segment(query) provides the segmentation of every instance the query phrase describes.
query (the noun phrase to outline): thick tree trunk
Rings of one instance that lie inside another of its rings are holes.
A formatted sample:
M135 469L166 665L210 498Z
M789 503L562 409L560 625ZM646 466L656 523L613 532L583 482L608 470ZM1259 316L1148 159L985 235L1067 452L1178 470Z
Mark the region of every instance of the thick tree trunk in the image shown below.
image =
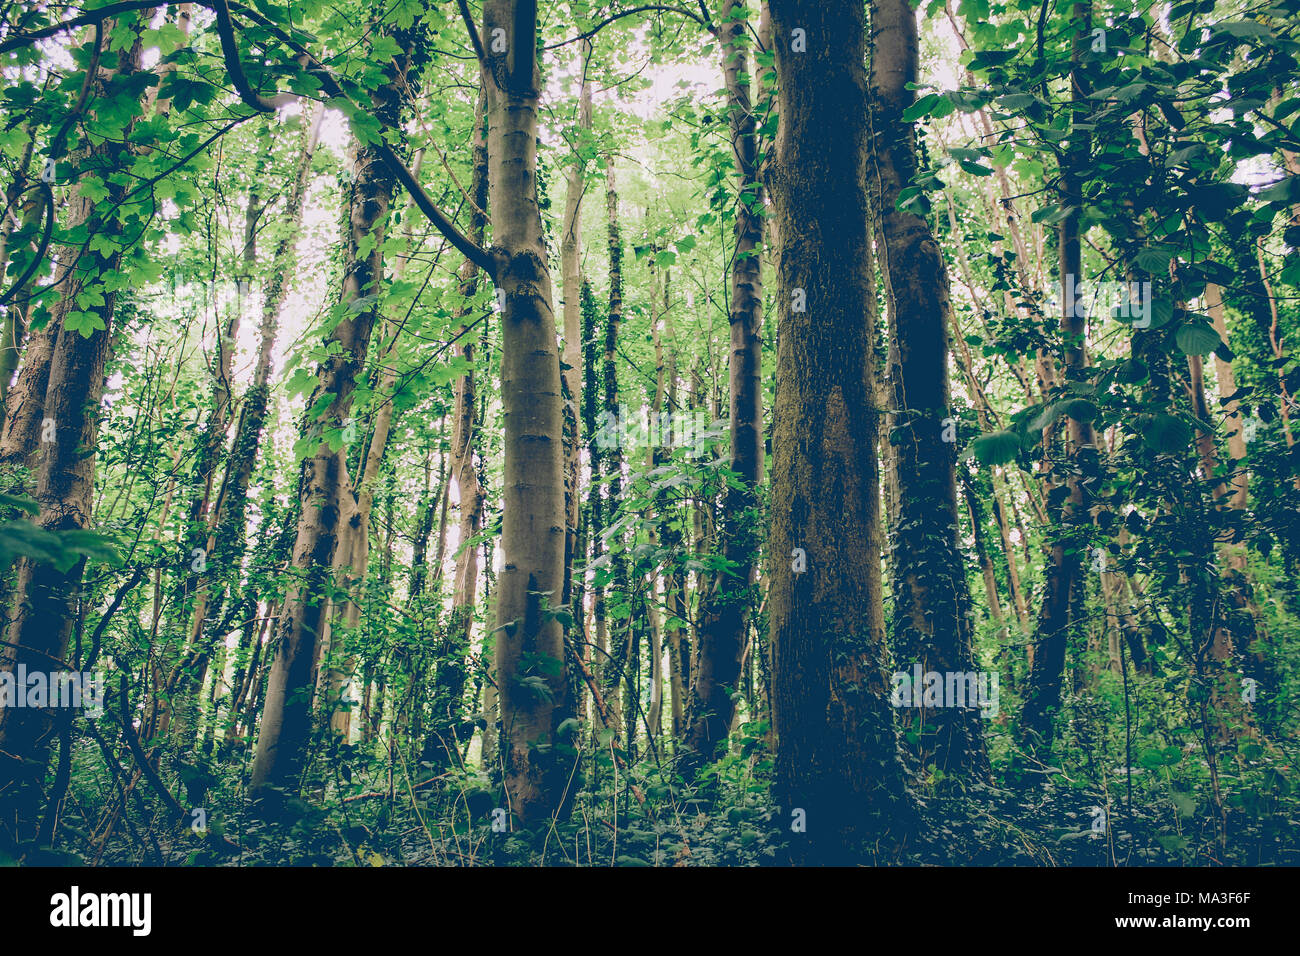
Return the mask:
M772 34L777 64L780 126L769 180L781 246L777 259L780 326L773 449L770 621L773 649L773 701L777 735L776 794L795 828L796 853L821 861L860 860L860 840L882 848L902 840L911 819L884 665L887 649L873 609L880 603L879 502L871 330L867 324L866 226L868 211L865 159L867 142L864 10L853 0L771 0ZM795 571L798 554L806 560L806 570Z

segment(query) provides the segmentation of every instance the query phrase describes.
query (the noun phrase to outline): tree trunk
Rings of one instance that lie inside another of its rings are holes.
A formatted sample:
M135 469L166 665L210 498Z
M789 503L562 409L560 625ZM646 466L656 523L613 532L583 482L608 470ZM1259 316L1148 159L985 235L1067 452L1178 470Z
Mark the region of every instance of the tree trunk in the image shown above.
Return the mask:
M561 242L561 260L564 344L562 378L565 397L564 420L564 464L566 487L566 544L564 604L570 605L575 588L572 578L577 557L578 532L581 494L579 425L581 388L583 379L583 353L580 294L581 276L581 214L586 164L582 157L590 135L592 110L591 92L588 76L592 46L588 39L581 42L577 140L565 170L566 189ZM575 608L574 621L581 620Z
M1036 638L1034 660L1022 717L1022 729L1027 747L1049 753L1054 734L1053 719L1061 704L1062 681L1070 638L1078 632L1083 620L1083 547L1075 538L1079 527L1089 521L1084 476L1095 473L1097 461L1096 436L1091 423L1066 417L1066 454L1072 464L1066 479L1068 494L1062 508L1060 525L1051 548ZM1078 224L1082 207L1082 181L1090 149L1088 133L1075 129L1061 163L1060 178L1061 204L1071 210L1059 224L1059 272L1063 286L1073 277L1073 296L1063 287L1061 324L1065 368L1076 371L1087 367L1086 322L1082 300L1081 241ZM1070 107L1073 124L1084 125L1089 104L1079 69L1091 29L1091 7L1088 1L1074 3L1071 15L1073 34Z
M757 169L757 140L755 119L751 108L748 21L744 0L724 0L719 25L729 125L736 171L737 198L730 289L730 354L729 369L731 468L739 477L739 486L727 485L723 519L723 552L728 570L715 575L699 628L698 668L692 687L691 725L687 742L694 755L687 757L686 770L715 759L725 747L734 712L733 695L737 693L750 609L762 520L758 512L757 488L763 474L764 452L761 352L762 289L761 258L763 197Z
M39 433L42 450L35 476L35 497L40 509L34 523L45 532L80 532L91 528L100 408L118 293L101 283L120 268L123 250L113 241L122 235L122 221L113 213L129 191L125 185L109 184L109 197L95 203L74 187L65 229L79 224L108 243L108 249L65 251L58 303L47 328L51 345L47 374L32 376L28 398L34 398L39 378L47 378L36 426L19 455L31 456ZM14 596L0 666L3 670L27 669L48 674L69 668L65 658L81 604L84 557L63 571L47 563L25 558L17 562ZM68 716L51 709L22 707L0 710L0 793L5 793L0 819L0 842L22 844L36 836L49 748ZM141 70L141 50L138 35L105 66L91 82L95 101L107 95L108 83ZM104 169L122 169L130 160L129 121L122 139L106 138L81 157ZM94 290L102 294L101 305L88 304L81 310L95 315L97 328L78 330L66 326L67 316L78 307L77 296ZM20 425L22 416L14 416L9 425ZM114 31L106 23L104 37ZM29 355L29 363L44 356Z
M611 154L606 157L606 204L610 286L605 334L603 367L604 411L608 440L602 457L606 479L606 523L609 528L616 523L622 496L622 485L624 417L621 413L616 359L623 309L622 243L619 221L619 201L615 176L615 157ZM608 655L602 668L602 690L614 729L621 725L624 713L623 698L627 698L630 713L634 708L633 697L634 676L630 668L630 633L633 619L628 582L627 555L623 542L615 536L608 536L607 543L610 554L611 586L608 593L614 595L617 614L610 615L608 596L602 606L602 620L612 617ZM627 688L620 694L620 686Z
M918 39L915 11L907 0L873 0L871 7L872 60L871 89L873 221L878 238L889 313L892 430L888 441L895 450L898 520L890 529L894 582L893 646L900 671L907 672L918 662L923 673L960 674L974 672L969 590L959 546L954 441L943 440L951 431L948 369L949 283L942 253L924 217L896 208L900 195L916 174L915 130L902 114L912 104L918 72ZM932 763L945 772L988 776L977 702L965 700L903 713L904 726L918 723L919 740L914 748L924 768Z
M352 491L347 471L346 438L354 397L378 313L376 304L364 304L358 309L349 309L326 339L332 354L321 365L309 409L323 400L328 404L316 421L304 421L304 434L317 443L313 456L302 462L298 494L301 507L291 565L294 575L286 594L279 624L279 644L269 679L250 787L254 792L268 788L295 789L311 730L311 701L318 642L326 619L328 587L341 558L339 545ZM397 178L375 146L355 146L352 157L354 165L341 300L345 306L380 293L383 279L383 240ZM391 80L375 96L376 115L391 129L399 124L403 95L414 78L410 73L410 53L407 49L385 68Z
M864 248L868 208L865 160L867 141L864 10L854 0L770 0L777 69L780 124L770 182L781 247L777 259L780 327L773 449L770 621L773 649L773 699L777 738L776 794L795 828L795 853L821 862L860 860L860 841L883 847L900 841L911 823L884 665L887 647L872 610L881 602L878 471L875 451L877 422ZM797 553L806 558L806 570L795 572Z
M536 57L536 0L485 0L485 37L506 39L501 53L494 39L487 49L489 191L497 286L503 297L501 396L504 425L503 518L501 541L505 559L497 585L496 679L502 726L504 780L509 809L528 824L560 810L569 774L569 761L552 744L570 709L562 626L551 609L559 603L564 581L565 524L560 365L551 300L551 282L538 199L537 168L537 115L541 83Z
M448 765L455 765L461 744L459 727L465 722L462 702L467 675L466 660L469 651L478 579L478 543L469 543L482 532L484 496L474 459L477 442L477 382L473 365L475 358L474 340L469 335L469 303L477 293L480 269L467 258L460 268L461 324L458 354L468 364L468 371L454 383L453 437L450 470L457 483L459 495L459 550L456 561L451 620L437 675L437 721L435 728L441 749L432 751ZM486 95L481 93L472 150L474 167L471 195L479 210L488 208L488 161L486 141L481 134ZM470 238L482 244L487 219L475 211L471 216Z

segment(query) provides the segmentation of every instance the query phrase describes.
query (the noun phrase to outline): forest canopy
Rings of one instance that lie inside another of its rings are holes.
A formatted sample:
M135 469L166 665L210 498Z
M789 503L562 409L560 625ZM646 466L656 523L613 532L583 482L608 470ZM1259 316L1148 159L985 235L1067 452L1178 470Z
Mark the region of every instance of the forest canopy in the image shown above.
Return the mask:
M655 4L574 0L84 1L0 5L0 863L99 865L783 865L787 864L1270 865L1300 863L1296 701L1300 674L1300 0L1121 3L1099 0L724 0Z

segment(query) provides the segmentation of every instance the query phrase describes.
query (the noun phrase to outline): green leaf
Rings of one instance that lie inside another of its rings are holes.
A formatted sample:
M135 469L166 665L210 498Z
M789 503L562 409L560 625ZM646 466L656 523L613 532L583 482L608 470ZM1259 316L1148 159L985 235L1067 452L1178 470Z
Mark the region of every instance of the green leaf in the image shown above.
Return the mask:
M1149 274L1161 274L1165 272L1173 256L1171 251L1161 246L1147 246L1140 250L1134 257L1134 266Z
M1185 819L1193 817L1196 812L1197 803L1192 797L1183 793L1175 792L1171 794L1171 799L1175 806L1180 816Z
M1014 432L1004 430L977 437L972 444L973 452L980 462L991 465L1005 464L1014 460L1021 448L1021 438Z
M930 93L919 98L910 106L903 111L902 118L905 122L914 122L922 117L930 115L942 98L939 93Z
M998 102L1000 106L1007 110L1014 111L1022 110L1036 102L1036 97L1030 93L1017 93L1005 95L999 98Z
M1208 222L1220 222L1231 212L1240 206L1249 197L1249 190L1245 186L1235 183L1213 183L1202 186L1194 187L1188 194L1203 218Z
M106 326L102 317L98 312L70 311L64 317L64 327L71 331L79 333L82 337L87 339L91 338L95 331L105 330Z
M1205 355L1212 352L1222 344L1218 334L1213 327L1203 320L1197 319L1183 324L1177 331L1175 335L1176 344L1185 353L1189 355Z
M1075 399L1065 403L1063 412L1071 418L1081 423L1089 423L1096 420L1100 413L1095 404L1085 399Z
M1219 23L1214 28L1215 32L1225 33L1237 39L1243 39L1255 37L1272 37L1272 32L1268 26L1252 20L1236 20Z
M1300 200L1300 176L1291 176L1283 179L1259 191L1256 196L1259 200L1267 202L1288 203Z
M1191 428L1182 420L1165 412L1154 416L1142 430L1143 440L1149 448L1157 453L1172 454L1185 451L1191 442L1192 434Z

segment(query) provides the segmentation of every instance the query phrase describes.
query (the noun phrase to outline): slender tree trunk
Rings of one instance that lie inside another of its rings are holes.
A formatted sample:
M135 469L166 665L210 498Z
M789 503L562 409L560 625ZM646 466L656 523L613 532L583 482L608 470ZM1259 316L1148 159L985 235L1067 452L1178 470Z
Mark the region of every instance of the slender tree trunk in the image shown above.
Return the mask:
M896 208L900 195L916 174L915 130L902 114L912 104L918 72L918 38L915 11L907 0L873 0L871 7L872 60L871 81L872 152L869 161L874 216L889 313L892 428L888 443L895 449L898 517L890 532L895 587L892 644L903 672L919 662L923 673L964 674L974 671L969 591L959 546L955 459L955 427L950 415L948 367L949 283L942 253L924 217ZM919 740L915 747L924 767L932 762L945 773L988 774L978 706L972 699L903 713L904 726L918 722Z
M674 740L680 740L685 732L691 676L691 645L686 626L688 615L684 576L680 567L685 558L684 547L683 518L681 509L666 492L658 506L659 536L670 563L665 579L666 633L669 657L672 730ZM681 417L681 408L678 402L678 351L673 319L673 307L670 295L670 275L665 269L664 288L664 333L670 347L666 377L666 409L674 419ZM674 433L680 432L680 426L674 426Z
M504 53L487 46L488 144L492 232L497 265L494 280L503 297L501 402L504 423L503 518L501 541L505 559L497 585L496 679L502 725L504 780L509 809L527 823L562 810L570 762L555 748L539 750L538 745L554 745L558 729L570 712L563 630L552 609L559 603L564 581L565 523L560 364L551 299L551 282L538 199L537 168L537 111L542 86L536 56L536 0L485 0L485 37L506 37Z
M309 409L325 399L326 408L316 421L304 421L305 434L317 443L313 456L302 462L298 495L301 507L291 566L293 573L278 626L279 644L270 676L250 786L254 792L268 788L295 789L312 727L311 700L318 643L327 613L326 591L340 560L339 545L352 491L347 469L346 438L356 390L378 314L376 305L363 304L360 309L349 309L327 338L331 354L321 366ZM380 293L383 279L383 240L396 183L395 174L373 145L353 148L354 170L341 299L344 306ZM408 48L386 67L391 81L376 94L376 114L390 129L399 125L403 95L414 79Z
M200 717L200 698L214 641L220 636L213 631L204 638L203 629L210 616L220 613L220 597L214 603L215 575L207 569L220 563L214 552L221 515L220 494L214 495L214 483L225 449L234 406L233 361L243 311L257 261L256 237L266 202L261 195L262 183L272 159L272 144L269 125L264 121L261 130L261 147L247 199L239 285L235 305L223 329L219 319L219 307L214 304L214 315L218 316L215 360L211 368L212 394L205 427L198 442L187 528L182 537L182 561L192 566L194 556L202 556L202 568L183 583L183 593L193 593L192 619L187 636L188 649L168 683L176 686L170 708L175 716L172 732L182 749L193 743Z
M580 291L583 335L583 427L587 444L589 473L591 480L590 492L587 496L586 539L583 556L589 565L602 555L605 522L602 489L600 479L603 467L603 450L597 436L598 408L600 404L600 368L596 338L598 307L589 284L583 280ZM596 672L603 674L607 665L608 637L605 620L605 587L596 577L592 580L592 614L595 642L594 655L589 653L585 658L598 661ZM593 721L593 733L598 732Z
M729 570L715 575L699 628L698 668L692 687L691 727L686 741L694 755L687 758L687 769L716 758L725 747L732 719L749 616L762 521L758 508L757 488L763 474L764 454L761 353L762 288L761 259L763 196L758 176L756 123L751 107L748 19L743 0L724 0L719 24L729 125L736 171L737 196L730 292L730 354L729 369L731 468L739 477L738 485L727 485L723 521L723 553Z
M1221 401L1225 401L1228 453L1235 463L1230 480L1232 491L1229 503L1232 507L1243 511L1247 505L1249 476L1245 466L1247 450L1239 401L1235 397L1237 386L1232 363L1216 354L1215 361L1217 390ZM1229 341L1222 291L1216 284L1208 283L1205 291L1206 309L1212 320L1215 330L1225 344ZM1231 562L1240 570L1245 570L1245 550L1239 548L1232 551Z
M623 316L622 241L619 220L619 200L615 176L615 156L606 156L606 204L610 286L605 334L603 367L604 413L608 438L603 455L607 494L606 526L613 526L621 505L623 459L622 438L627 432L619 403L617 364L618 339ZM609 638L609 653L602 670L602 690L614 729L623 723L625 697L631 712L635 709L633 698L634 676L630 669L630 635L633 619L628 581L627 557L623 542L611 536L608 543L612 573L610 593L615 596L615 607L619 613L614 616ZM602 621L610 616L608 598L602 608Z
M1066 481L1068 495L1062 509L1060 527L1052 545L1037 630L1034 659L1021 723L1027 746L1049 753L1054 735L1053 720L1061 705L1062 680L1070 639L1079 632L1083 618L1083 548L1072 533L1088 522L1088 504L1083 475L1095 473L1097 461L1096 437L1092 424L1067 416L1065 440L1071 465ZM1059 273L1064 286L1073 275L1073 296L1062 289L1061 329L1065 367L1077 371L1087 367L1085 311L1080 293L1082 282L1079 219L1082 206L1082 181L1090 149L1088 134L1076 129L1061 162L1061 204L1071 210L1059 225ZM1071 115L1073 124L1085 124L1089 103L1080 68L1091 27L1091 5L1087 0L1073 4L1071 16L1073 34Z
M0 332L0 435L3 431L9 389L26 341L28 304L25 300L24 290L18 290L4 311ZM20 224L19 236L30 236L40 224L41 214L45 205L39 192L31 191L17 209ZM30 182L25 172L30 164L34 142L30 136L18 166L19 173L5 196L8 202L16 203ZM5 277L11 257L10 241L14 231L14 220L11 213L0 225L0 281Z
M467 258L459 270L461 304L459 311L462 320L459 353L469 370L455 382L451 468L459 493L459 550L456 561L451 620L437 679L437 721L435 728L441 749L434 751L449 765L454 765L461 746L460 727L464 723L463 703L478 578L478 543L469 543L482 532L484 496L474 459L477 443L477 382L473 364L475 360L474 339L468 335L470 304L478 290L480 269ZM488 161L486 141L481 134L486 95L481 93L473 147L474 168L471 195L479 210L488 208ZM471 219L470 236L476 242L482 244L486 223L485 217L475 212Z
M588 78L592 45L588 39L581 42L577 137L565 174L566 189L561 242L561 260L564 342L562 379L565 397L564 422L564 464L566 480L566 547L564 604L570 604L575 590L573 576L578 555L577 551L581 493L579 424L581 389L583 378L580 289L581 281L581 215L586 165L582 157L590 136L592 109L591 90ZM575 608L575 622L581 618Z

